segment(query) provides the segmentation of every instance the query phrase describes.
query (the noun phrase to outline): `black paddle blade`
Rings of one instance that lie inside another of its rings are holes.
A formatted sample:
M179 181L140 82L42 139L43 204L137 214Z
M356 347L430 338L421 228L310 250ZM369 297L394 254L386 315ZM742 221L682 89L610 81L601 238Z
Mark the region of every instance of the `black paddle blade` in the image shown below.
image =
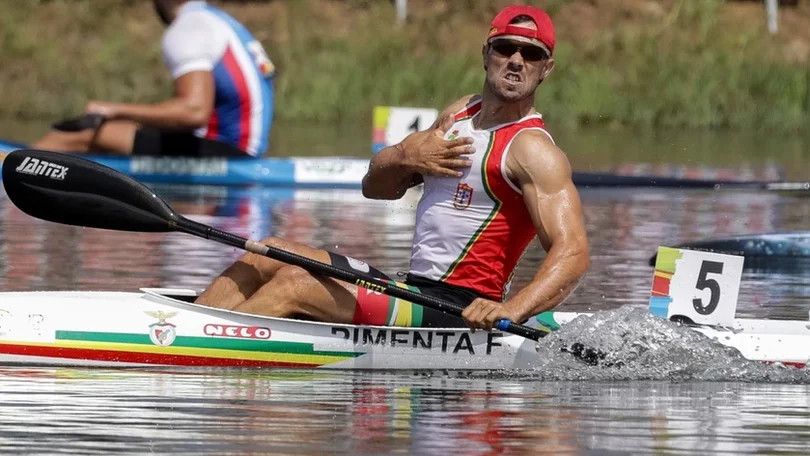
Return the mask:
M78 226L136 232L166 232L175 230L172 225L182 219L165 202L144 185L113 169L73 155L26 149L10 152L5 159L2 170L3 184L10 200L21 210L30 216L52 222Z
M76 132L91 129L95 129L99 128L106 118L99 114L87 114L77 118L67 119L52 125L52 128L60 131L71 132Z

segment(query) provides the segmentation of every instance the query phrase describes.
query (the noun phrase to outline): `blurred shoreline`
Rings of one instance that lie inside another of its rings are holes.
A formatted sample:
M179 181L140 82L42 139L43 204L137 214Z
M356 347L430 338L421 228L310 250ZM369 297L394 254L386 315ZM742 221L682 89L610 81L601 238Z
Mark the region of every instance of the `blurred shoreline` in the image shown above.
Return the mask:
M763 2L727 2L719 0L541 0L526 2L547 8L556 23L558 39L555 72L538 90L537 107L551 123L569 128L600 125L610 128L752 130L785 134L802 131L810 121L810 1L780 8L780 32L769 35ZM510 1L463 0L449 1L409 0L408 22L397 25L393 3L387 0L276 0L272 1L211 1L239 19L263 42L280 73L276 81L276 118L286 123L316 123L365 122L375 105L413 106L441 108L461 95L479 91L482 83L481 48L491 15ZM0 7L0 84L4 88L0 119L53 120L81 113L88 99L149 102L169 96L170 82L160 56L160 37L163 31L148 1L125 0L4 1Z

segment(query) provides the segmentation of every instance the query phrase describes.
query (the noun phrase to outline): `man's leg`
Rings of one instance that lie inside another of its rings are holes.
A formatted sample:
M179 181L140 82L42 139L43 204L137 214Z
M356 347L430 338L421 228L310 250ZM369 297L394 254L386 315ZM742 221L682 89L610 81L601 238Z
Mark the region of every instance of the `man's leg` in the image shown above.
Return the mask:
M196 303L214 307L232 310L249 299L261 288L272 281L279 270L290 265L266 257L251 253L247 253L241 257L212 282L206 290L197 298ZM330 264L331 260L329 253L323 250L314 249L303 245L270 237L260 241L264 244L281 249L325 263Z
M284 266L277 270L272 279L263 286L244 302L236 306L233 310L244 313L285 318L300 318L317 321L349 324L354 322L355 311L357 304L357 287L331 278L316 276L301 268L294 266Z
M334 279L309 272L305 269L248 253L227 270L197 299L197 303L249 314L286 318L300 318L318 321L351 324L419 327L430 322L430 313L418 305ZM343 268L360 268L375 277L386 277L383 273L361 262L337 255L332 257L328 252L269 238L261 241L325 263L335 262L335 266ZM403 284L397 285L415 291L419 291L416 287Z
M446 321L446 318L431 318L437 314L444 316L441 312L430 311L412 303L334 279L314 274L295 266L283 266L275 273L272 280L264 285L248 299L234 308L235 311L251 314L285 318L295 318L325 322L367 325L386 325L406 327L436 326L438 322ZM464 326L462 319L456 318L460 323L455 326ZM414 287L407 286L413 291L420 291Z
M132 153L134 139L139 125L133 122L120 120L104 122L97 132L91 129L75 132L67 132L52 130L42 138L31 145L32 148L62 152L88 153L95 149L127 155Z

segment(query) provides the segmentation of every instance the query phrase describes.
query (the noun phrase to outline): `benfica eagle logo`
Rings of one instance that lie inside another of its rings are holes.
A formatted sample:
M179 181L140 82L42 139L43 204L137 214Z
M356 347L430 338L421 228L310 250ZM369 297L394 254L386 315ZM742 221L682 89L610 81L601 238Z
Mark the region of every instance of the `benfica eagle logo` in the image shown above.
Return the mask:
M149 311L145 311L146 314L159 320L157 322L150 325L150 339L153 344L160 346L169 346L175 341L176 335L176 326L166 321L169 318L175 316L178 312Z

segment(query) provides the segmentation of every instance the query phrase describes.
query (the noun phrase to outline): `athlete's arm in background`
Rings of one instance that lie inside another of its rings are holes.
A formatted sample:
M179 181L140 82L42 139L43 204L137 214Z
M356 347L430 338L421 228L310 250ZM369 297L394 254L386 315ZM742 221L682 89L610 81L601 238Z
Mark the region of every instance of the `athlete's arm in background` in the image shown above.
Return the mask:
M475 300L464 312L463 317L472 328L491 329L498 319L506 318L516 322L522 322L532 316L553 308L565 300L575 288L590 266L589 248L580 197L572 181L572 171L566 156L542 131L530 131L521 132L511 145L506 165L507 176L518 184L542 245L547 254L531 283L506 302L498 303L484 299Z
M214 67L228 48L228 37L202 14L192 12L177 18L164 36L162 42L163 57L174 81L174 96L169 100L155 104L131 104L94 102L88 103L87 112L103 114L110 119L122 119L159 128L191 130L206 126L214 108L215 96Z
M175 96L169 100L156 104L130 104L103 102L90 102L85 110L89 113L96 113L104 115L108 119L113 120L117 119L128 120L144 125L167 129L191 130L206 126L213 111L215 94L213 74L209 71L194 71L181 76L174 82Z
M422 176L451 177L462 176L459 168L470 167L471 161L461 155L475 153L471 138L463 137L445 141L444 135L454 122L453 116L465 106L474 96L468 95L455 102L441 113L431 127L426 130L410 134L399 144L387 147L378 152L371 160L368 171L362 182L363 196L372 199L399 199L404 195L408 188L421 182Z

